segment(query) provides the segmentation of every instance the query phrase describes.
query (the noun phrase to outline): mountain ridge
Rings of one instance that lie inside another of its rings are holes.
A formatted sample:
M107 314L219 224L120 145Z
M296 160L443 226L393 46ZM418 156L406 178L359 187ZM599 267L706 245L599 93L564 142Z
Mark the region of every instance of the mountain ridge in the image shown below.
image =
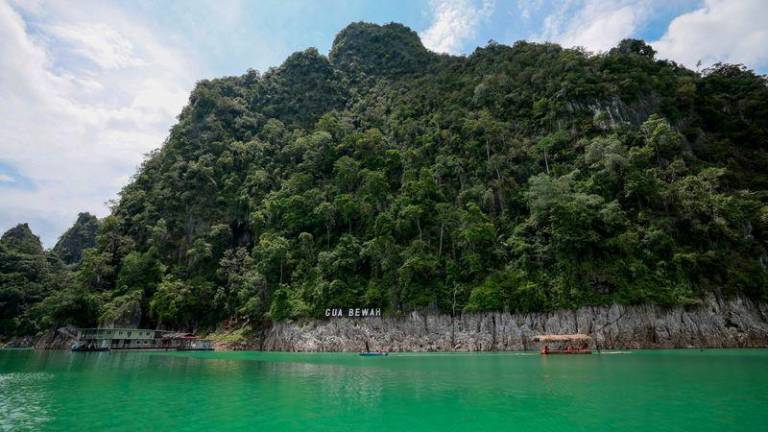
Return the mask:
M110 216L100 221L94 247L85 250L68 283L31 314L64 323L75 309L83 322L119 324L126 320L152 326L209 330L223 323L249 323L255 327L274 321L319 316L326 307L378 304L390 315L422 310L450 313L509 310L523 313L593 305L650 303L666 305L696 304L710 294L766 300L768 217L768 91L765 78L737 65L718 65L701 74L655 58L653 49L640 40L625 40L609 52L596 55L551 44L519 42L510 47L492 43L465 57L434 54L425 49L414 32L403 25L352 24L339 33L327 57L312 48L292 54L277 69L199 82L162 147L151 153L121 194ZM70 309L56 308L63 298Z

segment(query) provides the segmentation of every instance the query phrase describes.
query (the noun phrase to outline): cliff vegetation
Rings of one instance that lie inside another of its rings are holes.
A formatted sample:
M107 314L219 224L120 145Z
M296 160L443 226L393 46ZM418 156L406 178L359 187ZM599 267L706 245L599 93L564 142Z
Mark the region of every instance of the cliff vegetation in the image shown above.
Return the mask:
M719 64L698 73L655 57L653 48L639 40L625 40L608 52L599 54L547 44L520 42L507 46L492 42L467 56L438 55L425 49L415 33L404 26L355 23L340 31L327 57L312 49L290 55L280 67L198 83L164 144L148 156L107 217L98 222L83 215L49 255L28 235L5 234L2 243L1 334L27 332L53 323L140 322L147 327L213 328L220 323L254 323L321 316L327 307L377 305L391 315L424 309L454 314L464 311L527 312L610 304L688 305L710 295L768 300L768 89L766 79L739 65Z

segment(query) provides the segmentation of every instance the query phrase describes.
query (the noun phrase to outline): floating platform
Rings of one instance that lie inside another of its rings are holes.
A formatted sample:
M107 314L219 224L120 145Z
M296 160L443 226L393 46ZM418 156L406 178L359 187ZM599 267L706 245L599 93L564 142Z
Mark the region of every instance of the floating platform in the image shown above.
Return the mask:
M107 352L111 350L109 347L102 347L86 346L75 344L71 349L72 352Z
M566 355L591 354L592 354L592 351L588 349L580 349L578 350L547 350L549 351L542 350L539 352L543 355L555 355L559 354Z
M363 357L371 357L388 356L388 353L386 352L362 352L358 354Z

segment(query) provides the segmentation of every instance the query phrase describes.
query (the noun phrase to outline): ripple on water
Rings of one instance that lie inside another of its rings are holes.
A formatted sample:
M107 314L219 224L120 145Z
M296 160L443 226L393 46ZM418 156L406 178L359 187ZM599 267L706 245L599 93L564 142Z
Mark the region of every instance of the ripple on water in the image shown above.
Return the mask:
M54 376L49 373L39 372L35 373L12 373L0 374L0 431L39 430L41 426L50 419L45 404L46 395L43 389L43 384Z

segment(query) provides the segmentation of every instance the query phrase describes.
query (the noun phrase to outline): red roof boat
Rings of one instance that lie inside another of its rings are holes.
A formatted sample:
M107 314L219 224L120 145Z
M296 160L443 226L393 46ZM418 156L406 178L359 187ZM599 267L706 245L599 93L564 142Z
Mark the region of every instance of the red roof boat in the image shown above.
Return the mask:
M533 337L533 341L542 344L540 351L541 355L560 354L591 354L590 343L592 339L590 336L583 334L570 334L568 335L541 335Z

